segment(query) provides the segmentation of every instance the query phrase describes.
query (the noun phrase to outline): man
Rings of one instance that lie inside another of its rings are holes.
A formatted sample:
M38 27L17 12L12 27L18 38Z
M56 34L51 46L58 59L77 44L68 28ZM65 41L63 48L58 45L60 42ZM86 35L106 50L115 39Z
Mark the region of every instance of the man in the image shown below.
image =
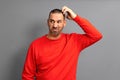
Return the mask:
M27 56L25 62L23 71L22 76L22 80L34 80L35 77L36 79L37 80L76 80L76 72L78 57L80 53L82 50L96 42L102 38L102 34L88 21L75 13L69 8L65 6L61 9L63 10L57 9L52 10L49 14L48 21L48 26L49 30L48 34L45 35L40 38L37 39L32 42L28 50ZM65 27L66 23L65 17L70 20L72 20L76 22L83 30L86 33L84 34L80 34L74 33L68 34L62 33L63 28Z

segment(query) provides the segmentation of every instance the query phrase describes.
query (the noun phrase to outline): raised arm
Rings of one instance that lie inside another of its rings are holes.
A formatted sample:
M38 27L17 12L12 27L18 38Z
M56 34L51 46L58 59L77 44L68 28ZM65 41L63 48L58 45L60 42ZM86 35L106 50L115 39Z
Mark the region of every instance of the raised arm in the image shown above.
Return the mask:
M85 33L86 34L81 34L83 35L79 34L77 35L77 39L79 39L78 42L80 41L81 42L82 41L83 48L84 48L96 42L102 38L102 34L91 24L88 20L79 16L75 13L69 8L65 6L62 8L63 13L67 15L65 16L70 20L72 20L76 22L82 29Z

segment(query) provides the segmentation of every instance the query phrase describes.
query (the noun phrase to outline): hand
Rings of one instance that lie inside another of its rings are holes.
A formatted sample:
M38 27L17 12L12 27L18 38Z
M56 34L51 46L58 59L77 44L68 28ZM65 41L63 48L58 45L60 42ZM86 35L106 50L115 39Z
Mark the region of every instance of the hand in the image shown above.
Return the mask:
M69 8L67 6L63 6L65 7L62 7L62 11L64 15L65 13L66 18L70 20L74 19L77 15Z

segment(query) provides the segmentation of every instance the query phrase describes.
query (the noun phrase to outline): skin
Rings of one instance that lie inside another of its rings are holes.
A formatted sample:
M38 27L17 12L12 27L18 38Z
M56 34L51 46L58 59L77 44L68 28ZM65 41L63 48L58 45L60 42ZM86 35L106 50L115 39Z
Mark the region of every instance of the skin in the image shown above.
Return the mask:
M66 24L66 20L64 18L62 13L53 13L51 14L50 15L50 16L48 20L48 24L49 28L48 38L53 39L58 39L59 38L62 31Z
M63 29L66 25L66 21L63 16L64 13L65 14L67 19L72 20L76 17L76 15L71 9L66 6L62 7L62 9L63 15L62 13L51 13L49 17L47 22L48 24L49 31L47 37L48 38L53 40L58 39L61 35L61 33Z

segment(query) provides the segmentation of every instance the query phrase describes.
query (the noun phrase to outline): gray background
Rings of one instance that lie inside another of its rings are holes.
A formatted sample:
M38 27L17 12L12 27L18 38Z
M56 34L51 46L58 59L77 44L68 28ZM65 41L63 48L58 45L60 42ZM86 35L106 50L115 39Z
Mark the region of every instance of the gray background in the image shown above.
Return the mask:
M102 40L83 51L80 56L77 69L77 80L120 80L120 47L119 49L120 43L120 32L120 0L0 0L0 80L21 80L21 74L27 50L31 41L32 41L38 37L42 36L42 35L47 33L47 19L49 11L54 8L60 8L65 5L69 7L75 12L81 16L86 18L92 22L96 27L103 35L104 36ZM82 31L77 25L77 24L72 21L67 21L67 25L64 30L64 32L75 32L82 33Z

